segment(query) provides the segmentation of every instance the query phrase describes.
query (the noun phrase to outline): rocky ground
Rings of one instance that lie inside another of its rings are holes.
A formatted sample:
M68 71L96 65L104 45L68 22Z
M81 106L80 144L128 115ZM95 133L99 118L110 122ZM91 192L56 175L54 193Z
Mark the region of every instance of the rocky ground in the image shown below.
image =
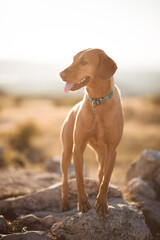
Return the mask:
M21 168L11 168L7 169L0 169L0 199L5 199L5 198L18 196L28 194L43 188L45 188L61 180L61 178L59 174L55 173L51 173L42 171L32 170L28 170Z
M95 212L94 205L98 189L98 182L92 179L85 178L85 183L90 202L93 208L85 214L78 213L77 208L77 196L76 183L75 179L71 179L69 184L70 188L69 196L71 205L71 210L66 212L60 212L61 198L61 177L56 163L56 173L37 171L30 171L22 169L0 169L0 239L7 240L30 240L34 239L47 240L55 239L59 240L66 239L82 239L86 240L90 239L99 240L104 239L113 240L147 240L151 239L158 240L160 236L160 196L159 192L160 186L160 153L152 150L143 152L139 158L131 166L127 174L127 184L124 195L118 187L110 185L108 196L109 210L107 217L101 217ZM48 162L48 170L53 166L51 162Z
M127 186L124 195L127 198L137 203L139 209L142 209L146 222L150 229L155 239L159 240L160 238L160 152L155 151L151 150L145 150L137 160L132 163L127 173Z

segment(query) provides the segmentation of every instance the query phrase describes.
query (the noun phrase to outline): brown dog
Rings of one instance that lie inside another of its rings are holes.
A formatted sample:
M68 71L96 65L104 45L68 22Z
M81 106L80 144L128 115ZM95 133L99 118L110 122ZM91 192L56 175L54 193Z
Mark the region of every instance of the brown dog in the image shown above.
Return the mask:
M85 189L83 174L83 153L88 143L95 151L96 151L100 165L99 172L99 185L100 183L99 192L96 201L95 208L99 214L105 216L108 210L107 197L108 186L115 162L117 145L119 144L122 135L123 127L123 117L120 96L118 89L114 84L113 76L117 68L116 63L101 50L99 49L88 49L78 53L74 58L73 62L70 66L60 73L61 78L66 82L65 88L65 92L74 91L83 87L86 86L86 92L83 100L73 107L64 122L62 129L62 137L63 149L61 167L63 176L62 197L62 210L69 210L68 189L68 170L71 160L72 155L73 153L74 165L76 174L78 197L78 205L79 211L84 212L88 211L91 207Z

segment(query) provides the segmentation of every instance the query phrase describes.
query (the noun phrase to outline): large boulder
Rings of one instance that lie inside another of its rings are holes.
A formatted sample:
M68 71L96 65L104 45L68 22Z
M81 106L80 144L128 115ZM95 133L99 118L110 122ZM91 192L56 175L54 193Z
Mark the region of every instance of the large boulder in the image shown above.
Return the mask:
M86 240L91 239L98 240L103 239L116 240L150 240L151 238L150 232L147 226L146 226L142 212L138 210L136 206L132 204L129 204L123 200L121 191L117 186L110 185L108 194L109 212L106 217L99 216L94 208L97 192L98 194L98 182L85 177L86 190L93 208L85 214L82 214L77 211L77 194L76 179L69 180L69 197L72 209L70 211L62 212L60 211L61 199L61 191L62 183L56 184L46 189L27 195L19 197L2 200L0 202L0 211L10 222L10 233L12 228L12 230L21 233L21 235L13 233L2 237L4 240L32 239L31 237L35 231L43 231L43 237L36 234L41 234L36 232L35 239L50 239L48 238L59 239L82 239ZM31 234L30 238L27 234ZM32 235L29 231L32 231Z
M127 173L127 186L124 195L126 199L129 199L134 201L137 202L138 207L143 211L146 221L146 222L156 240L156 236L160 237L160 152L159 152L152 150L145 150L137 160L132 163Z
M154 181L156 184L160 185L160 152L153 150L145 150L141 153L140 157L131 164L126 176L127 181L128 181L133 178L137 177L141 177L142 179L146 179Z
M136 207L131 205L127 203L122 199L118 198L109 198L109 211L106 217L101 217L97 214L95 209L92 209L85 214L79 213L69 217L59 223L53 224L52 228L52 232L53 236L57 236L57 239L74 240L78 240L82 239L87 240L93 239L96 240L100 240L104 239L109 240L147 240L151 239L150 232L145 223L144 217L143 217L142 213L138 211Z

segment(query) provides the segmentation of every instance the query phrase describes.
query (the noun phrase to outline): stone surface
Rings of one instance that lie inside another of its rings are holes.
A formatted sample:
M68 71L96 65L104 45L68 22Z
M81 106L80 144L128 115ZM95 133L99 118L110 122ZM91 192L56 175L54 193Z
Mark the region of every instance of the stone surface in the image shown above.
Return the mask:
M160 152L153 150L144 150L141 154L139 158L131 164L126 177L128 182L131 178L140 177L143 179L153 180L158 181L155 179L159 179L160 181Z
M15 233L5 236L1 235L0 239L7 240L24 240L41 239L47 240L51 237L56 240L69 239L82 239L86 240L91 239L98 240L102 239L117 240L124 240L122 239L135 240L150 240L150 232L146 225L141 211L138 211L136 206L128 203L123 200L121 190L117 187L110 184L108 195L109 212L106 217L100 217L95 211L94 206L99 187L98 182L92 179L85 178L86 191L89 197L89 200L93 208L85 214L79 213L77 209L77 195L76 180L72 178L69 182L69 197L72 209L70 211L62 212L60 211L61 199L61 190L62 184L58 183L51 186L50 187L28 195L6 199L0 201L0 212L4 214L5 217L11 221L10 232L16 231L16 235ZM48 237L48 233L52 234ZM42 232L35 232L37 231L44 231Z
M38 211L43 210L53 210L58 211L60 209L61 201L61 183L58 183L53 185L48 188L41 190L35 193L19 197L6 199L4 200L0 200L0 213L9 218L13 218L17 217L21 215L28 214ZM77 192L76 181L77 180L73 179L69 181L69 197L72 201L71 202L71 208L76 208L77 204ZM98 184L96 180L92 180L88 178L85 178L86 192L87 190L88 196L92 196L95 198L98 192ZM109 197L117 197L121 196L121 192L120 191L117 187L110 185L109 190Z
M127 179L128 181L124 196L125 196L126 199L130 199L136 202L139 207L143 211L146 221L146 222L152 233L155 239L159 238L156 236L160 236L160 152L158 152L154 150L145 150L141 155L138 160L137 160L131 164L127 174Z
M157 194L155 189L155 185L153 181L149 180L143 180L143 179L139 177L131 179L128 183L127 188L127 189L131 195L135 196L136 195L140 195L149 199L155 199L157 198Z
M47 171L51 172L55 172L61 174L60 164L61 158L60 156L56 156L56 157L51 158L53 159L48 159L45 163L45 167Z
M42 218L38 217L37 216L33 214L28 214L30 215L22 216L21 216L15 221L19 227L20 230L24 228L23 227L24 225L27 229L28 230L44 231L50 228L53 224L54 223L55 223L57 219L52 215L48 215Z
M20 196L22 195L31 193L54 184L59 181L61 181L61 175L60 175L56 173L50 173L42 171L29 170L18 168L0 168L0 199L3 199L8 198L14 196Z
M134 207L128 204L123 200L118 198L109 200L109 212L106 217L101 217L96 213L95 209L91 209L91 210L84 214L78 213L72 216L67 218L61 222L52 226L52 235L58 237L55 239L76 240L81 240L79 239L88 240L92 239L97 240L107 239L110 240L147 240L151 239L150 232L145 223L143 215Z
M1 214L0 217L0 233L7 233L8 229L8 225L6 220Z
M2 236L0 239L3 240L53 240L53 239L43 232L30 231L32 232L20 233L10 234L6 236Z

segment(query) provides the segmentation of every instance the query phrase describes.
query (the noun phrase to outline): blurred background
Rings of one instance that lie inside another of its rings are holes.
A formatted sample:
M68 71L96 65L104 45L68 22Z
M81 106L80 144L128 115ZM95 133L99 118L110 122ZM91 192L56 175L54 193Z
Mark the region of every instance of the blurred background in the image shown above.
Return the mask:
M124 135L118 149L118 156L111 182L122 186L125 181L125 173L130 163L146 148L152 148L160 151L160 24L160 0L111 0L83 0L79 1L67 0L0 0L0 7L0 167L5 168L9 167L34 168L44 169L48 160L61 155L61 145L59 137L61 125L71 107L82 98L84 89L67 95L63 91L64 85L59 76L59 72L71 64L73 56L78 52L87 48L101 48L118 64L118 69L114 79L120 89L122 97L125 121ZM85 161L87 168L87 176L96 176L97 165L94 154L88 147L85 153Z

